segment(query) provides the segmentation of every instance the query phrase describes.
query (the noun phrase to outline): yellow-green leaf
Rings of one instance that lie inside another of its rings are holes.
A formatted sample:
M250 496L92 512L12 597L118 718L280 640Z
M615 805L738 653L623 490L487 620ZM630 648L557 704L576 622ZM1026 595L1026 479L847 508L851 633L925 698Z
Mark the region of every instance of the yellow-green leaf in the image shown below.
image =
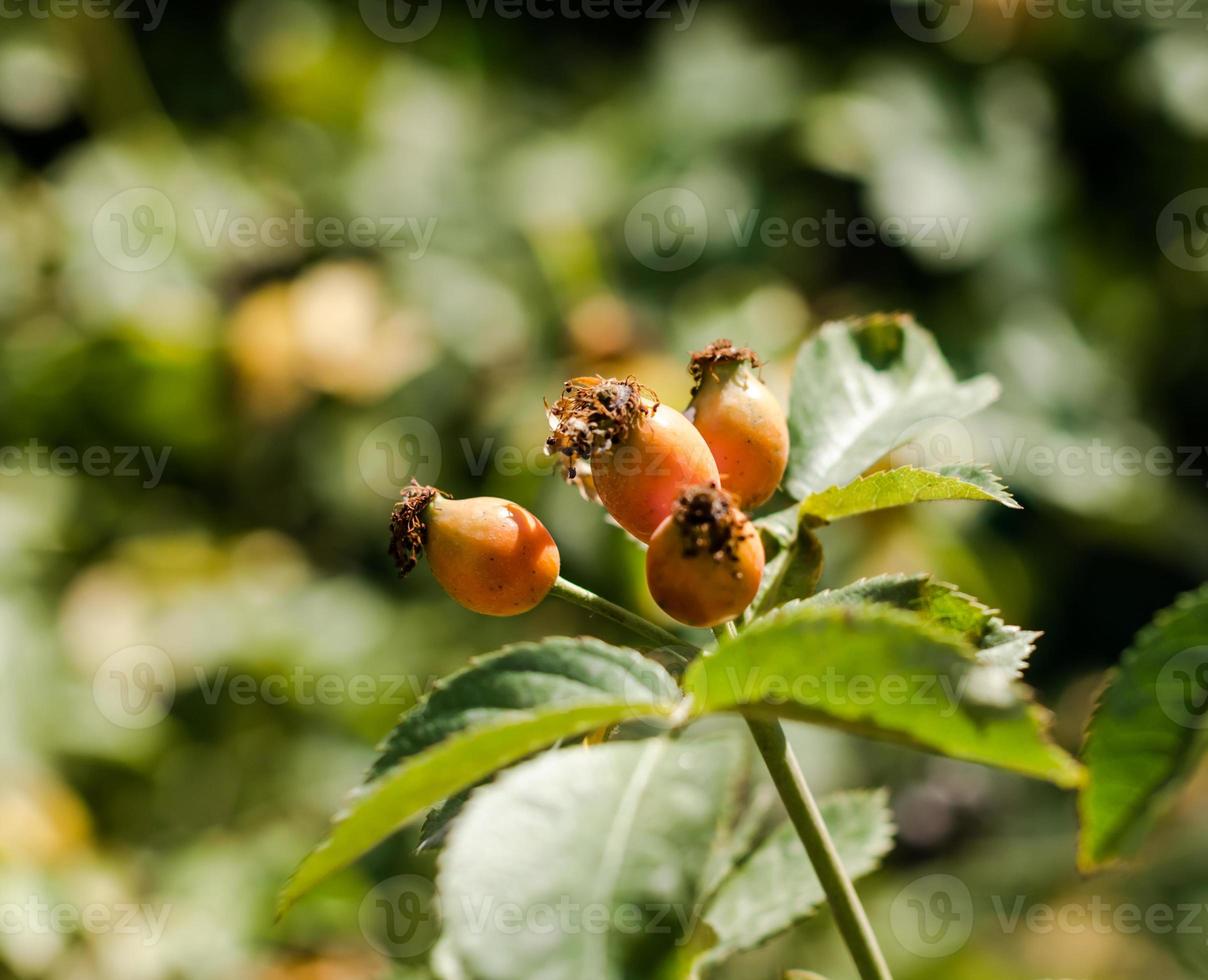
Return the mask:
M835 486L806 497L800 504L800 515L803 522L816 525L877 510L897 507L920 502L970 500L998 502L1014 509L1019 506L1003 485L986 467L959 464L931 470L905 466L873 473L842 486Z

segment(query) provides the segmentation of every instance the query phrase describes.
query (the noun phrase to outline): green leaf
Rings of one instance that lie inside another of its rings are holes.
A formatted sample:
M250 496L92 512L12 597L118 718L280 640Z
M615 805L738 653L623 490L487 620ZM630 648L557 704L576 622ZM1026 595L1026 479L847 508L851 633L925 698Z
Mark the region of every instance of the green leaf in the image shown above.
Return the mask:
M1022 676L1040 633L1005 624L996 610L957 590L954 586L936 581L926 573L911 575L886 575L861 580L846 586L822 592L809 598L808 604L816 608L861 606L870 602L879 603L914 612L928 622L958 634L976 649L978 664L1000 670L1005 681L1017 680Z
M804 598L813 594L821 577L823 566L823 549L816 536L805 525L795 526L785 539L780 536L782 529L774 523L758 524L765 550L766 562L759 589L745 615L747 621L764 614L792 600Z
M414 756L410 760L354 792L335 821L328 837L304 860L285 887L279 899L279 914L283 914L296 900L320 882L401 828L427 807L562 738L573 736L607 725L639 717L669 716L675 706L668 705L614 702L601 702L584 705L555 706L492 725L466 731Z
M385 753L397 753L399 762L356 790L336 818L328 838L303 861L279 897L279 913L283 913L306 891L383 840L427 808L561 739L640 717L670 717L679 703L679 694L668 674L633 650L613 647L593 639L552 638L537 644L521 644L485 657L452 677L404 718L386 743Z
M695 971L714 966L737 953L755 948L812 915L827 897L792 825L785 822L722 882L705 909L704 920L716 935L716 943L696 962ZM895 830L885 790L836 794L825 799L819 804L845 870L854 879L873 872L892 847Z
M428 812L421 827L416 847L417 851L431 850L441 845L453 820L459 815L475 786L462 790L439 803Z
M744 751L742 764L736 771L730 796L717 827L710 856L702 873L698 897L702 903L708 900L720 884L759 844L783 818L783 805L774 786L763 778L763 763L752 768L753 746L745 732L739 739Z
M757 520L767 559L761 586L745 617L748 622L790 601L811 596L820 580L823 564L823 549L811 529L837 519L880 509L933 500L983 500L999 502L1011 507L1019 507L1009 493L989 470L979 466L955 465L934 471L903 467L861 477L844 487L833 487L811 495L800 503Z
M1079 866L1087 872L1134 851L1160 811L1159 800L1175 792L1203 752L1203 732L1208 726L1208 586L1181 597L1138 634L1101 698L1090 725L1083 755L1090 776L1079 799L1080 825Z
M614 647L591 638L551 638L538 643L518 644L471 660L469 666L437 682L430 693L401 719L379 748L379 756L370 770L369 779L377 778L406 758L470 726L488 724L513 712L556 703L582 702L618 696L628 701L634 696L646 699L673 701L679 698L677 685L662 667L632 650ZM426 849L438 845L448 822L456 817L470 789L440 803L426 816L417 849Z
M796 363L790 400L789 423L791 442L790 458L784 485L796 499L851 481L910 437L912 429L929 420L962 419L996 400L999 384L987 374L959 383L929 333L904 314L881 314L858 320L827 323L801 347Z
M746 708L761 714L813 722L962 759L1007 769L1064 786L1078 786L1082 773L1078 764L1047 738L1048 714L1031 702L1026 688L1017 684L1008 689L1009 700L1002 697L1001 685L990 685L993 697L983 695L986 668L978 663L975 649L964 639L914 614L881 606L826 608L795 602L755 622L734 640L723 640L717 652L694 661L684 677L684 688L698 713Z
M839 519L878 510L922 502L950 500L969 500L994 501L1016 509L1018 505L1003 485L987 468L961 464L929 470L906 466L880 471L861 477L843 486L834 486L806 497L799 506L802 520L813 525L820 525Z
M671 702L680 697L675 682L663 668L632 649L616 647L588 637L552 637L536 643L520 643L471 660L467 667L437 682L429 694L404 715L379 748L380 753L370 772L370 779L377 778L403 760L467 728L492 724L515 713L557 704L587 703L594 701L622 701Z
M442 977L481 980L635 980L656 974L654 964L675 950L696 924L698 887L714 846L716 828L726 811L727 786L742 754L739 740L727 737L667 739L609 743L581 753L553 752L513 769L474 794L449 836L440 864L438 887L442 897L443 933L433 958Z
M775 512L756 519L755 524L760 531L766 543L769 537L782 544L791 543L798 532L800 521L799 504L795 503L780 511Z

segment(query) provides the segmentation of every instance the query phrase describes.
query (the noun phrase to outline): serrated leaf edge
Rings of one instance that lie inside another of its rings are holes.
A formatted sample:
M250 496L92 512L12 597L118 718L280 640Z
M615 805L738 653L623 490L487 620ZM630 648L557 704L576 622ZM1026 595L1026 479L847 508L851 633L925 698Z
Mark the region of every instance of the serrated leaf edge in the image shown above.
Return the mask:
M935 469L905 465L865 473L844 484L834 484L821 490L811 493L800 501L798 508L801 521L811 527L825 526L835 521L861 516L879 511L925 503L960 502L996 502L1012 509L1022 509L1016 498L988 464L960 464L955 466ZM964 498L960 497L924 499L917 498L883 507L875 507L832 518L825 518L811 511L808 506L811 499L834 491L857 487L898 473L925 473L953 481L980 491L985 496ZM989 487L983 486L958 474L958 470L971 471L985 478Z

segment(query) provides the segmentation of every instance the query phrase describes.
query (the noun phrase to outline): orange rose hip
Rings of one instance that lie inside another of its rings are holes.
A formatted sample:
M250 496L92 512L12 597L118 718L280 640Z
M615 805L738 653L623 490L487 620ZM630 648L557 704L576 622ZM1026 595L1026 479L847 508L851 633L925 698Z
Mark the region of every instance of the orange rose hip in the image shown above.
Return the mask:
M547 443L547 452L564 455L572 478L578 468L587 466L595 495L618 524L642 541L647 543L685 488L720 479L715 461L704 439L681 413L663 404L633 379L578 378L567 382L561 398L549 409L554 431Z
M402 498L395 506L391 522L391 554L404 577L424 553L437 583L460 605L483 615L508 616L528 611L543 601L560 573L560 555L551 535L534 515L514 502L494 497L451 499L433 488L414 484L402 491Z
M714 627L740 616L758 594L766 557L758 532L730 495L714 484L688 490L680 497L671 515L660 525L651 540L646 557L647 582L655 602L671 617L693 627Z
M695 383L692 400L686 413L709 446L719 469L722 487L736 497L741 508L751 510L770 499L783 478L789 456L789 437L785 412L756 372L761 362L752 350L734 347L728 340L720 339L692 356L690 367Z

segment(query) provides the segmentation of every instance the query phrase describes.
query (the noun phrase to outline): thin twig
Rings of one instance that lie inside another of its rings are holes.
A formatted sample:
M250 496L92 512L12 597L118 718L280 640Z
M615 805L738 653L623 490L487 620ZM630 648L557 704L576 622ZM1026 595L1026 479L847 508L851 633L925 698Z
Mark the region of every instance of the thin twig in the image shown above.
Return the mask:
M826 895L840 931L863 980L891 980L891 975L867 916L852 882L842 863L815 799L779 722L760 719L745 713L745 719L793 825L804 846ZM733 638L739 634L732 622L717 631Z

